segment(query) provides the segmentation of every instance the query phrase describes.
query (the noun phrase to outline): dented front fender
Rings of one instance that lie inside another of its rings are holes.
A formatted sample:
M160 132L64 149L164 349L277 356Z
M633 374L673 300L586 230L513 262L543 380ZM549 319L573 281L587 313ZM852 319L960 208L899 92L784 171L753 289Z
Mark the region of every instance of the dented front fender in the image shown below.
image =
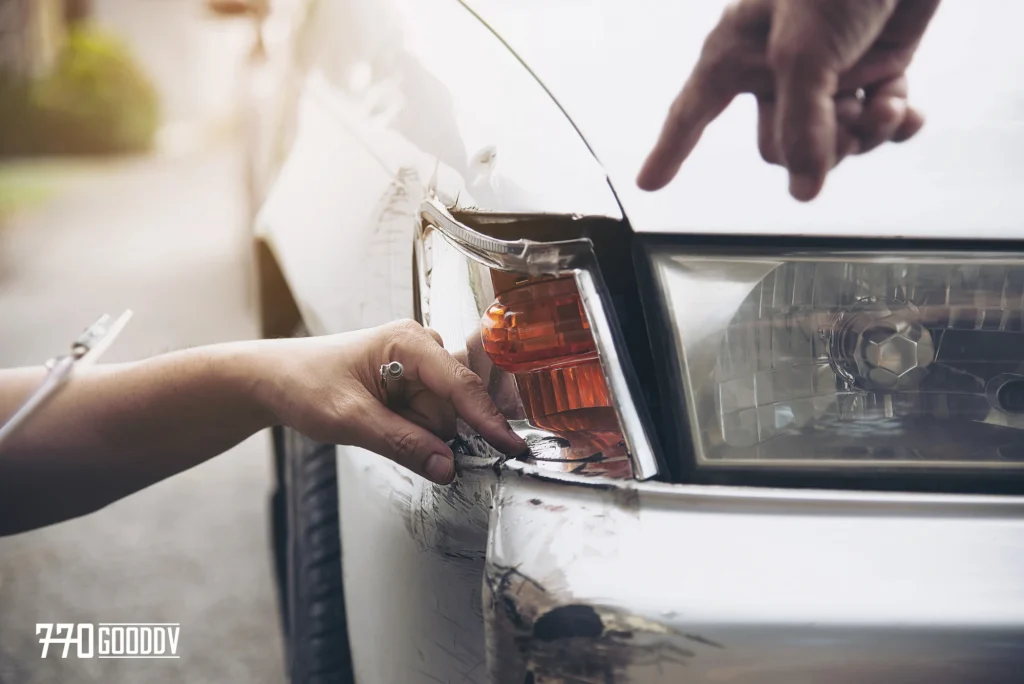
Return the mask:
M617 535L630 533L639 523L637 491L627 484L601 481L582 482L567 490L564 485L512 470L507 472L495 488L483 596L490 678L495 683L550 682L605 683L630 680L639 670L653 666L667 681L676 681L697 650L720 648L713 640L685 632L615 602L612 591L606 592L605 600L574 587L568 571L573 563L598 561L617 553ZM602 580L621 585L631 584L631 577L604 576Z
M488 531L483 598L489 676L492 682L654 683L723 681L759 684L894 682L1016 682L1024 668L1024 587L1019 580L1024 564L1024 503L1012 498L721 488L576 478L541 472L519 462L507 462L495 483Z

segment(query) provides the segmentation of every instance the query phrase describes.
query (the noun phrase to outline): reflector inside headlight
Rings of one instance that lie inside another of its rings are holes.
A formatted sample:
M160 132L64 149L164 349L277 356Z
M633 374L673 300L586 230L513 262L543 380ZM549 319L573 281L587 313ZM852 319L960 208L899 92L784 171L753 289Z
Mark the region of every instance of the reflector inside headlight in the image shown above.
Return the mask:
M697 461L704 464L918 466L1024 466L1024 259L1000 257L890 255L807 258L724 257L654 254L655 272L665 295L682 371Z

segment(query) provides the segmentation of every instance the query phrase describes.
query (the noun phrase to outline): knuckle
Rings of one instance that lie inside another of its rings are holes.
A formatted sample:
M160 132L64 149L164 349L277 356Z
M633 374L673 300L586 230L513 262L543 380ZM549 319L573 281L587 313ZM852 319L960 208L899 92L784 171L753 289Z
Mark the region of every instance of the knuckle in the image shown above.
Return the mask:
M390 448L396 457L403 460L407 460L417 453L419 445L419 438L412 430L406 429L398 429L388 434L387 441Z
M744 37L766 35L771 25L771 15L772 3L765 0L734 0L726 5L716 27Z
M442 336L435 330L431 328L425 328L426 332L442 347L444 347L444 342Z
M393 333L398 336L423 334L422 333L424 329L419 323L412 319L406 318L395 321L391 324Z
M810 53L803 45L795 44L791 41L776 40L769 42L766 53L767 62L772 69L778 71L786 71L793 70L798 66L804 65L809 61L813 61Z
M417 338L423 331L422 325L411 319L400 319L387 324L383 328L384 350L386 355L389 359L394 357L397 349L407 347L411 339Z
M456 362L454 365L454 374L456 379L464 388L473 393L487 393L482 379L474 372L465 366Z
M813 81L820 78L823 73L828 71L832 61L823 55L821 49L816 45L803 41L779 36L775 39L769 40L765 55L766 61L770 68L778 74L788 75L800 81Z

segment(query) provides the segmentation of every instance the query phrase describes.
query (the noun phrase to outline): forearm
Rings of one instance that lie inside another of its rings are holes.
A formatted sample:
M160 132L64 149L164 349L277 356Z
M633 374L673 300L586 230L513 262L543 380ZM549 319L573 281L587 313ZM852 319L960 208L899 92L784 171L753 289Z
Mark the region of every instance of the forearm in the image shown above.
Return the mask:
M496 448L513 457L527 448L494 405L482 380L444 351L436 335L409 321L349 333L301 339L266 340L200 348L135 363L78 369L67 385L0 448L0 534L7 534L81 515L213 457L266 426L282 424L322 443L351 445L381 454L441 485L454 478L454 457L446 441L456 434L456 413ZM41 381L44 372L39 368L0 371L0 421L9 417ZM381 386L380 365L394 361L403 364L404 376L393 397Z
M69 383L0 449L0 534L10 533L88 513L131 493L213 457L275 421L260 402L257 342L214 346L170 354L135 363L77 368ZM0 370L0 419L11 415L43 377L42 368Z

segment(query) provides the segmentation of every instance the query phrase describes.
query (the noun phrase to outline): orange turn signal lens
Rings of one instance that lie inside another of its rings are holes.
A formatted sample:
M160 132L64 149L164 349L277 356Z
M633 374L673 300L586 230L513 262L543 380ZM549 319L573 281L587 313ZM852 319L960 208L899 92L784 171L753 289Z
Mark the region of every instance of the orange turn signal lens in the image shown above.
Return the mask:
M484 348L496 366L513 374L529 422L538 427L559 431L590 430L619 431L618 423L597 354L595 342L573 277L526 282L501 293L482 318L482 340Z

